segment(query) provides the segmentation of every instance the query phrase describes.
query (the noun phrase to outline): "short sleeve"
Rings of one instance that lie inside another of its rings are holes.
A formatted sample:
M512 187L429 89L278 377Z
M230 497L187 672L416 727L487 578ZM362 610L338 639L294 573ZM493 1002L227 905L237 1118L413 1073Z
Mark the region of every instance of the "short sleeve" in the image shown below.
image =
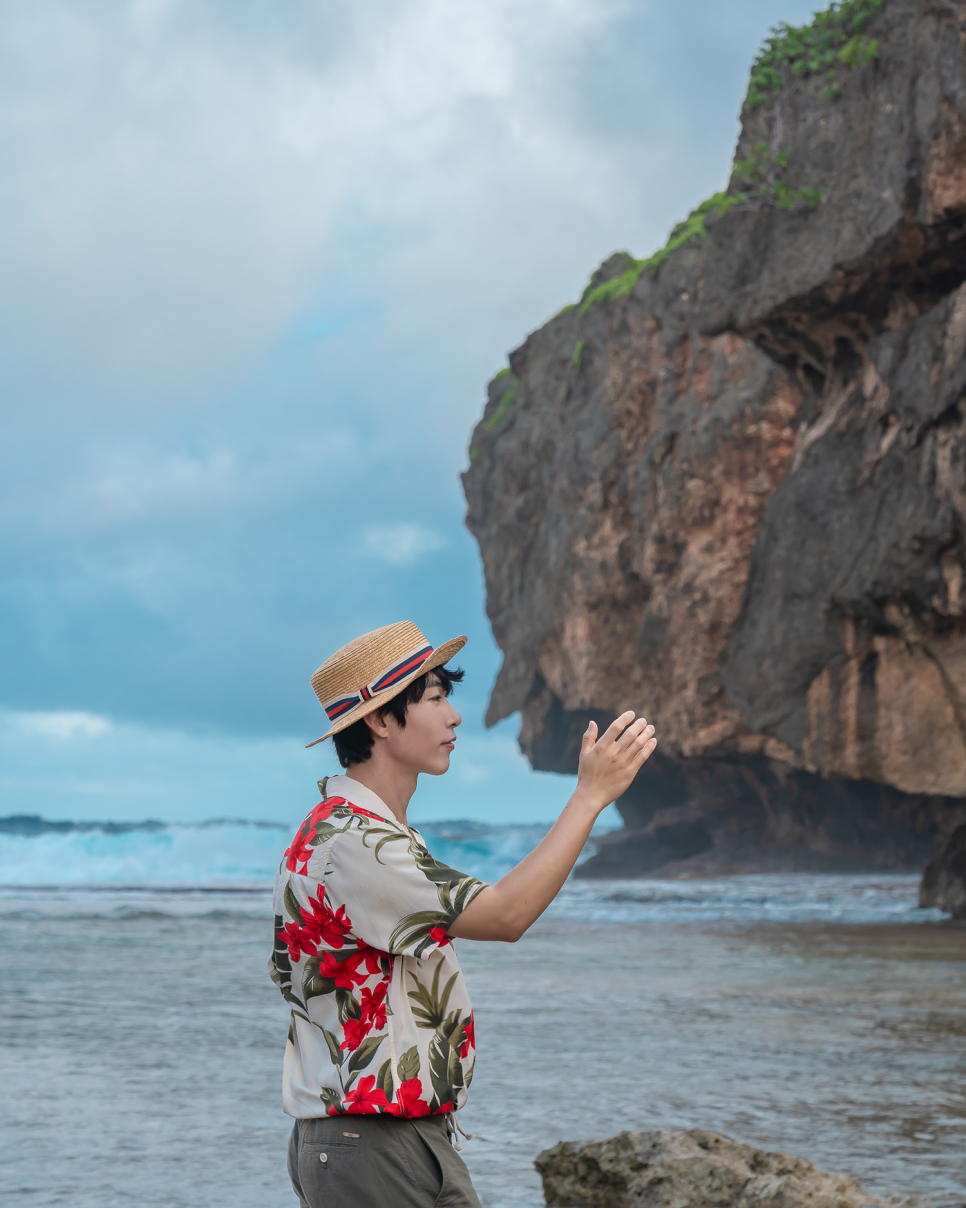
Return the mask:
M465 908L486 885L482 881L442 864L430 854L417 835L411 835L399 828L354 828L339 836L331 850L325 877L326 894L333 909L343 905L354 935L373 948L396 955L409 955L426 958L448 939L446 931Z

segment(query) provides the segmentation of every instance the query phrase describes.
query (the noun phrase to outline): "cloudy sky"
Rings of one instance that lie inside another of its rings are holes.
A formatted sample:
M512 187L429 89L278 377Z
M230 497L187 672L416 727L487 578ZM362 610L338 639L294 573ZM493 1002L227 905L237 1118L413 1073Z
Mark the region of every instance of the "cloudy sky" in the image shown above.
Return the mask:
M329 744L303 751L325 724L307 677L332 649L369 628L410 617L437 643L465 631L467 680L455 701L465 716L451 774L420 789L413 816L547 820L565 800L567 779L532 773L516 749L516 718L487 733L481 719L500 658L487 627L478 550L465 530L459 477L488 380L514 345L579 292L596 264L619 247L644 256L662 243L670 226L726 181L748 67L769 25L806 19L813 5L795 0L367 0L63 0L6 0L0 8L0 407L0 812L81 818L297 818L314 801L314 779L336 768Z

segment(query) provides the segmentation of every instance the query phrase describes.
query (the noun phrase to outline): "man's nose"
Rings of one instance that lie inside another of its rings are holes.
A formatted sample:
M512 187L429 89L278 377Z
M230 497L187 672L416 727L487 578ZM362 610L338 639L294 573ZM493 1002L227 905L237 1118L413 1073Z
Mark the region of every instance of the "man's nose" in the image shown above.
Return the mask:
M451 707L451 716L448 724L454 729L460 725L462 721L461 715L456 710Z

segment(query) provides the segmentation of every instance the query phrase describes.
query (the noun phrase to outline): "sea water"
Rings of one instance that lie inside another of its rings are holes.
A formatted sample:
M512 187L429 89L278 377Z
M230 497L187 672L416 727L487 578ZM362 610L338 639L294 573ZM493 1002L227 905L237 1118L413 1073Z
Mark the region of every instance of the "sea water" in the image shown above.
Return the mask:
M687 881L570 881L545 917L516 945L458 942L477 1016L478 1064L462 1123L474 1136L463 1152L486 1208L536 1208L544 1202L531 1160L547 1145L657 1127L705 1127L753 1144L807 1156L824 1169L853 1173L879 1195L919 1193L942 1205L966 1203L966 929L917 906L915 876L759 876ZM264 970L271 937L269 884L291 829L222 821L206 825L0 833L1 1038L0 1194L13 1205L106 1208L130 1204L209 1208L295 1208L284 1166L289 1122L280 1111L280 1068L288 1011ZM455 866L493 881L537 842L544 829L455 823L422 827L433 852Z

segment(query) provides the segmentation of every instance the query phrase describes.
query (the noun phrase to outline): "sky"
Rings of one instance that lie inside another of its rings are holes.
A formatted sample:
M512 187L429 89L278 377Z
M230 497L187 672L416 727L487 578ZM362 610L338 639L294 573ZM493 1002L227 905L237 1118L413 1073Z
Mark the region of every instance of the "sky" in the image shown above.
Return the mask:
M749 65L770 25L807 20L814 5L784 0L459 0L287 0L7 0L0 9L0 775L0 812L80 819L297 819L316 801L315 779L338 770L330 744L304 749L326 726L308 676L335 648L364 631L410 618L436 644L464 632L466 680L453 699L464 718L450 774L421 780L411 817L550 821L569 795L570 778L532 772L517 748L518 717L485 731L482 718L501 658L488 628L479 551L466 529L459 477L489 379L523 338L579 293L598 262L622 247L641 257L663 244L670 227L727 180Z

